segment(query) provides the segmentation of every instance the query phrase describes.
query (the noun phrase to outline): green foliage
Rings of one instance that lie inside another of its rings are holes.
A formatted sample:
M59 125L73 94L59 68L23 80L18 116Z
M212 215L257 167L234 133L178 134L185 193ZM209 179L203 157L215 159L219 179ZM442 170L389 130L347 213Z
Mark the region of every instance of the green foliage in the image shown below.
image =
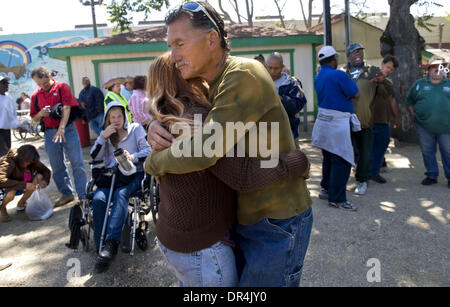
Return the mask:
M443 5L442 4L435 1L423 0L418 0L414 5L418 7L423 12L420 17L419 15L416 19L417 27L425 29L430 32L432 32L432 27L438 26L429 22L429 21L435 16L427 11L432 7L443 7Z
M417 21L417 26L425 29L430 32L432 32L432 29L429 27L434 27L438 26L429 22L428 21L434 17L430 15L426 15L428 16L421 16L417 18L416 23Z
M145 12L145 20L147 20L152 10L160 11L164 5L168 8L169 6L169 0L112 0L111 4L106 5L107 12L110 17L108 20L115 25L112 33L117 33L118 30L121 33L127 30L131 32L131 26L133 23L133 18L132 14L135 12Z

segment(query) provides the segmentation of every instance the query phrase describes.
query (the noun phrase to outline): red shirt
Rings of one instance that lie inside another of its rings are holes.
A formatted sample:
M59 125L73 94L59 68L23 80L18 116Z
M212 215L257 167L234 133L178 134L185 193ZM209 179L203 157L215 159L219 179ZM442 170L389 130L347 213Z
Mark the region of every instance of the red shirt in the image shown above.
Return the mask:
M36 98L38 102L38 106L41 110L48 106L52 107L61 101L63 106L79 106L78 102L71 92L70 86L64 83L55 81L49 91L44 91L41 87L32 95L30 109L30 116L33 118L38 112L35 107ZM60 125L60 120L56 120L50 117L43 117L45 128L56 128Z

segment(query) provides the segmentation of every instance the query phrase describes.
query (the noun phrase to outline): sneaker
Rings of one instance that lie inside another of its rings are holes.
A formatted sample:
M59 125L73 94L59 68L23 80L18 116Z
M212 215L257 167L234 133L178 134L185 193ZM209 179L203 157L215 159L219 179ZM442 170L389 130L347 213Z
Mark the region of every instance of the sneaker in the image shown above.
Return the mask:
M370 179L378 183L383 184L387 182L387 180L378 174L379 175L372 176Z
M360 195L364 195L366 193L367 189L367 182L359 182L354 192L356 194Z
M340 208L346 211L357 211L358 208L352 203L348 201L339 203L333 202L329 202L329 206L337 208Z
M432 179L427 177L427 178L424 179L421 184L427 186L434 184L438 183L437 182L437 180L436 179Z
M319 195L319 199L323 199L327 200L328 198L328 191L325 189L321 187L320 190Z
M55 207L58 207L63 206L68 203L73 201L74 199L75 201L75 197L72 195L68 196L63 196L56 202Z

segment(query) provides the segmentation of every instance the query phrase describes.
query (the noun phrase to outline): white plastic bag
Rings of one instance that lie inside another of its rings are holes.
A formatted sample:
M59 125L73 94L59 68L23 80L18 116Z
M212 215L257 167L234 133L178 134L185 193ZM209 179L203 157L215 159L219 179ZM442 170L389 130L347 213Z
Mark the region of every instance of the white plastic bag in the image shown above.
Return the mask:
M41 191L37 189L33 193L27 201L25 212L29 219L35 221L40 220L44 220L50 217L53 213L53 205L47 195Z

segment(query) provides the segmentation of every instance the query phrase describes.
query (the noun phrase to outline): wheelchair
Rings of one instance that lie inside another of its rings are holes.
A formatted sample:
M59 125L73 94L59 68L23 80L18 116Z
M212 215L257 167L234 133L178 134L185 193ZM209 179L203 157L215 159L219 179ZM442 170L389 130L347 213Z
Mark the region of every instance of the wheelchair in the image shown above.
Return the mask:
M159 198L159 186L154 177L146 174L141 182L141 189L129 198L129 208L127 218L122 230L121 248L124 253L129 253L133 257L135 249L135 244L144 252L148 246L147 232L150 224L144 219L151 211L154 224L156 224L158 218ZM69 228L71 231L70 241L66 246L72 249L77 249L81 241L83 250L87 252L90 248L90 241L91 233L94 229L93 218L93 200L95 192L96 182L92 177L86 185L86 197L71 209L69 217ZM112 205L113 183L112 181L109 195L99 250L101 252L105 238L108 220L108 216ZM93 174L97 171L101 170L105 171L105 165L103 161L93 161L89 163ZM106 170L106 175L111 177L114 182L114 172L118 171L117 166L112 169Z

